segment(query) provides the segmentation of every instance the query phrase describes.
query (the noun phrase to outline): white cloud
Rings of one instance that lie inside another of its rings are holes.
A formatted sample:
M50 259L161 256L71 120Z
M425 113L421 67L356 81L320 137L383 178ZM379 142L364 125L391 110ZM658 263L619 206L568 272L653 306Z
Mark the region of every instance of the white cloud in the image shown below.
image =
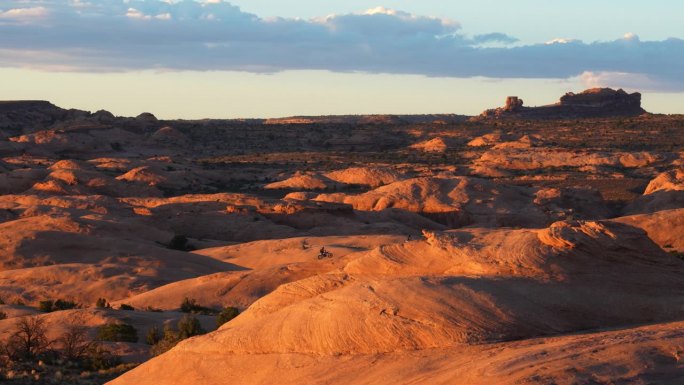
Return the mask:
M684 85L683 81L664 80L656 77L638 73L616 72L597 72L585 71L578 78L584 86L588 88L603 87L623 88L628 90L639 91L651 91L674 92L679 92L683 89Z
M9 9L5 11L0 10L0 19L15 19L20 20L40 18L44 17L48 15L48 9L42 6L36 6L38 7L21 8L17 8Z
M346 72L354 71L376 73L419 74L428 76L510 78L550 78L563 79L580 76L588 83L612 85L644 77L639 83L654 87L683 90L684 40L642 41L633 32L613 41L588 43L568 38L532 45L519 45L514 37L498 32L468 36L454 20L418 15L382 7L374 8L361 13L339 14L311 20L280 18L262 19L224 1L118 0L48 2L40 0L2 0L6 10L0 13L0 50L19 52L42 52L42 55L9 55L0 57L0 67L74 68L81 71L123 71L145 69L194 70L238 70L256 72L274 72L288 70L324 70Z
M580 41L576 39L566 38L555 38L545 43L546 45L561 44L567 44L576 43L580 42Z
M623 34L623 39L627 41L638 41L640 40L638 35L634 33L630 32L629 32L624 35Z
M151 17L146 15L134 8L129 8L126 13L126 16L130 18L139 19L148 19Z

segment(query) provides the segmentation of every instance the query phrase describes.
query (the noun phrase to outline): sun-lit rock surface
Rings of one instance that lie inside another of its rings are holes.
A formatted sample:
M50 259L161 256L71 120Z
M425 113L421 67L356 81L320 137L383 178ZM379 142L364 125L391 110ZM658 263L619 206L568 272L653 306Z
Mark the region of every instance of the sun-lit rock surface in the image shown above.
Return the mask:
M381 383L488 384L681 383L684 306L684 201L681 172L684 117L642 114L637 95L602 89L564 96L558 105L534 108L511 98L502 115L470 120L457 115L300 117L264 120L161 120L146 112L134 118L62 109L46 102L0 102L0 287L1 337L20 319L36 315L46 320L50 338L60 335L73 317L84 318L90 337L106 322L128 322L138 330L139 341L105 344L126 362L143 363L111 384L274 384L370 384ZM242 314L216 330L216 315L196 315L208 334L191 338L153 359L143 339L150 328L175 325L184 313L179 312L186 297L212 310L235 306ZM41 300L73 300L79 308L45 313L38 309ZM105 298L112 308L96 307L99 298Z

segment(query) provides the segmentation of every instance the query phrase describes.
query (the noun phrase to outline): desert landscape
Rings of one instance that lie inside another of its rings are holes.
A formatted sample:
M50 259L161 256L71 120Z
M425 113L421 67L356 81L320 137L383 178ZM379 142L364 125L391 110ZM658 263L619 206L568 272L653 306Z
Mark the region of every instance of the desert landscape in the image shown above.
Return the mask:
M134 117L61 108L46 101L0 101L0 337L2 349L0 381L12 384L381 384L680 384L684 382L684 115L651 114L641 107L641 95L602 87L565 95L544 107L527 107L519 97L509 97L504 106L477 115L396 115L302 116L274 119L162 120L147 112Z

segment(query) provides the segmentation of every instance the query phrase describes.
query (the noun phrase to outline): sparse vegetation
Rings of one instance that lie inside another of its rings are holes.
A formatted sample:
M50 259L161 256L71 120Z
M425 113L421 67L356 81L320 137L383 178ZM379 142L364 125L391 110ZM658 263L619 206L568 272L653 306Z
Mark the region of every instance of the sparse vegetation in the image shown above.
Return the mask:
M206 331L202 328L198 319L192 315L186 315L178 321L176 330L168 324L164 326L163 333L160 339L158 333L151 337L149 331L148 333L149 341L156 340L157 342L152 347L150 351L152 355L160 355L172 348L181 341L188 338L206 333ZM157 333L158 328L155 332Z
M99 327L97 331L97 339L101 341L124 342L132 342L134 343L138 341L138 337L136 328L129 324L121 323L122 324L113 323L109 323Z
M213 315L218 314L217 310L199 305L195 299L190 299L186 297L182 302L180 306L180 311L185 313L189 313L207 315Z
M121 304L119 307L120 310L129 311L133 311L135 310L133 306L126 304Z
M73 309L77 308L79 305L73 301L59 299L55 301L53 300L45 300L39 302L39 310L46 313L55 311L59 311Z
M5 349L5 353L10 360L19 362L30 361L35 361L47 353L51 343L46 336L47 330L47 325L45 319L41 317L36 316L32 317L22 317L17 320L14 326L14 330L10 335L6 343Z
M146 343L149 345L156 345L163 338L163 334L159 329L157 326L152 326L148 331L146 335Z
M98 300L96 302L96 307L99 308L111 308L111 305L107 302L105 298L98 298Z
M226 307L218 314L217 319L217 327L219 327L226 323L230 321L239 315L239 311L237 308L233 307Z
M94 342L89 339L88 334L88 329L84 317L79 314L71 317L66 321L65 332L55 341L61 348L65 359L69 361L80 361L85 359L93 348Z
M88 338L88 329L82 314L74 314L65 321L65 331L56 339L52 341L47 338L47 324L44 317L22 317L18 319L5 345L0 344L0 383L7 379L19 385L28 384L71 384L92 383L93 379L97 383L103 383L132 368L134 365L121 365L121 360L102 345Z
M166 246L170 249L182 251L190 251L195 250L195 247L189 243L188 238L184 235L175 235L169 242Z

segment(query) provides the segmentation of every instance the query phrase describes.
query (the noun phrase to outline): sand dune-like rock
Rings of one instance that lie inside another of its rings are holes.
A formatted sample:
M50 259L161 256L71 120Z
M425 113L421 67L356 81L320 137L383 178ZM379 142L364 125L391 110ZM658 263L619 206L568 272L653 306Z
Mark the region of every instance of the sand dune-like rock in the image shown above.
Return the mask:
M190 139L184 134L177 129L173 127L169 126L165 126L156 131L151 135L151 139L156 142L162 144L172 144L181 146L190 143Z
M469 351L474 343L526 338L610 325L628 325L641 322L666 321L682 316L680 307L684 302L684 290L678 277L684 269L684 262L663 252L640 230L629 226L604 222L563 223L541 230L463 230L455 233L433 234L415 250L413 241L396 250L382 249L381 255L371 253L368 258L351 261L344 272L320 275L284 285L255 303L240 316L211 335L186 341L168 353L123 376L119 381L145 381L158 376L170 362L196 362L208 352L221 358L214 362L228 364L242 356L258 354L266 362L287 358L288 354L304 355L313 361L335 359L327 362L347 362L355 356L373 357L378 354L409 356L422 352ZM188 383L204 370L196 369L174 378L175 383ZM377 270L377 265L368 262L379 258L401 268ZM495 276L481 276L486 265ZM252 378L246 374L236 376L244 381ZM590 295L600 291L602 296Z
M139 142L140 138L135 134L120 128L113 128L101 125L85 124L83 125L67 126L61 129L54 129L39 131L34 133L22 135L10 138L12 142L25 145L29 153L40 154L68 153L83 154L111 151L115 142L120 146Z
M432 275L503 276L531 278L545 280L567 280L578 271L586 270L586 264L597 266L606 266L623 257L637 266L642 254L646 254L654 260L666 265L678 262L651 242L644 231L635 227L607 222L581 222L558 222L545 229L536 230L482 229L466 229L443 232L424 231L425 242L418 241L382 246L351 261L345 266L344 271L353 274L378 274L394 276ZM586 260L586 256L596 254L600 251L601 260ZM565 254L574 254L570 260Z
M36 183L43 179L47 174L46 170L30 168L22 168L0 173L0 193L5 194L14 194L23 192L29 189Z
M97 171L78 169L56 169L49 174L45 179L36 183L29 189L23 192L27 194L48 195L60 195L83 196L102 195L115 197L126 196L161 196L162 192L153 185L142 183L129 183L122 179L117 179L113 177Z
M373 188L396 182L403 179L402 175L395 171L387 168L371 167L353 167L345 169L325 173L325 176L334 181L350 185L361 185L373 187Z
M305 174L297 172L295 175L282 181L270 183L263 187L267 189L290 189L313 190L321 190L331 188L337 184L328 178L320 175Z
M355 186L360 185L364 186L377 187L403 179L400 174L390 169L374 167L351 167L322 174L314 173L302 173L298 172L291 177L281 181L268 184L263 187L267 189L290 189L313 190L319 190L335 188L340 188L346 185Z
M299 237L273 240L263 240L205 249L193 251L195 253L252 269L260 269L279 266L287 264L313 261L318 254L320 248L324 247L338 257L343 257L349 254L371 250L382 245L402 242L407 238L399 235L353 235L351 236Z
M684 221L684 208L678 208L680 209L664 210L652 213L622 217L614 219L615 221L631 225L645 230L651 239L667 251L684 252Z
M649 183L644 192L644 196L650 194L660 191L679 191L684 190L684 168L678 168L660 174Z
M118 177L116 179L132 182L136 182L145 183L151 185L157 185L167 180L166 178L158 173L153 171L150 167L146 166L142 167L138 167L133 169Z
M562 207L570 201L563 203L568 198L559 192L546 199L540 196L532 198L537 191L527 188L498 185L486 180L474 178L457 177L455 178L414 178L390 184L365 193L356 195L336 194L322 194L313 199L318 201L337 202L351 204L356 210L371 211L380 211L391 208L420 213L438 222L454 227L458 227L475 223L483 225L526 226L537 227L545 225L569 214ZM595 194L584 195L585 203L592 203L594 207L601 197Z
M525 135L514 141L507 141L496 144L491 148L497 150L499 149L518 148L527 148L536 147L542 144L543 140L537 135Z
M662 210L676 209L684 206L684 170L678 168L660 174L650 181L645 190L644 195L633 201L623 210L625 214L653 213Z
M401 352L343 357L302 355L296 353L272 355L237 355L215 352L201 357L185 351L174 350L144 366L127 373L110 384L195 384L220 385L233 382L248 384L267 384L276 375L280 384L299 384L305 381L316 383L370 384L381 383L408 384L428 382L440 385L464 383L476 385L501 384L505 385L536 384L550 382L562 385L572 385L577 383L650 381L661 384L676 385L681 378L680 346L684 343L680 330L684 325L681 321L619 330L487 345L465 346L449 349L437 349L413 352ZM244 370L251 367L259 370Z
M73 315L87 314L90 336L103 322L132 322L142 338L152 325L175 323L183 314L176 312L186 296L214 309L236 305L242 314L215 332L186 341L113 382L127 384L386 383L561 385L598 383L681 384L684 307L682 221L681 116L653 115L634 116L638 96L610 90L594 90L568 95L557 105L531 109L514 97L488 120L443 116L298 117L272 121L258 119L160 121L147 112L135 118L57 108L46 102L0 102L0 300L9 320L0 320L0 345L17 318L38 313L38 301L57 298L77 301L83 308L44 314L55 337ZM128 363L149 360L147 344L106 344ZM95 308L96 299L135 306L135 312ZM212 330L216 318L200 316L205 329ZM610 118L617 109L630 117ZM334 255L317 257L323 247Z
M514 148L501 148L488 150L475 163L510 170L531 170L552 167L570 167L603 166L631 168L644 167L665 159L663 156L646 152L630 153L609 153L582 151L571 151L562 149L538 148L532 149L512 147Z
M112 224L112 218L100 217L93 214L77 219L67 216L37 215L0 223L0 265L2 269L0 281L0 295L10 295L31 303L58 295L70 295L82 301L93 301L107 291L111 299L124 298L170 282L220 271L233 270L236 266L206 257L168 249L152 240L157 239L169 240L172 235L140 224L121 222Z
M238 266L242 270L219 273L178 281L120 301L141 308L152 307L167 310L177 309L183 298L187 297L195 299L204 306L217 307L235 306L244 309L260 298L276 289L281 285L338 269L342 264L345 257L368 250L380 244L403 241L404 237L392 236L372 236L350 237L312 237L259 241L194 251L194 253L210 257ZM322 246L334 253L335 258L320 260L316 258Z
M473 147L479 147L493 145L499 143L508 141L513 139L514 137L513 135L500 132L499 130L495 132L489 133L477 137L468 142L467 145Z
M75 160L67 159L63 159L65 160L60 160L52 164L49 168L51 170L78 170L82 169L86 167L83 162Z
M410 148L426 152L431 152L442 153L446 151L448 147L442 138L436 136L435 138L422 142L417 143L410 146Z
M123 172L132 169L131 164L134 162L130 159L120 158L110 158L106 157L104 158L97 158L88 160L88 163L94 165L95 168L108 171L112 171Z
M276 289L283 284L303 279L335 269L334 264L327 260L320 263L311 261L307 263L297 263L251 271L241 271L220 273L182 280L124 299L120 301L143 309L149 306L166 310L178 309L184 298L193 298L203 305L218 309L230 306L245 309L262 297Z

